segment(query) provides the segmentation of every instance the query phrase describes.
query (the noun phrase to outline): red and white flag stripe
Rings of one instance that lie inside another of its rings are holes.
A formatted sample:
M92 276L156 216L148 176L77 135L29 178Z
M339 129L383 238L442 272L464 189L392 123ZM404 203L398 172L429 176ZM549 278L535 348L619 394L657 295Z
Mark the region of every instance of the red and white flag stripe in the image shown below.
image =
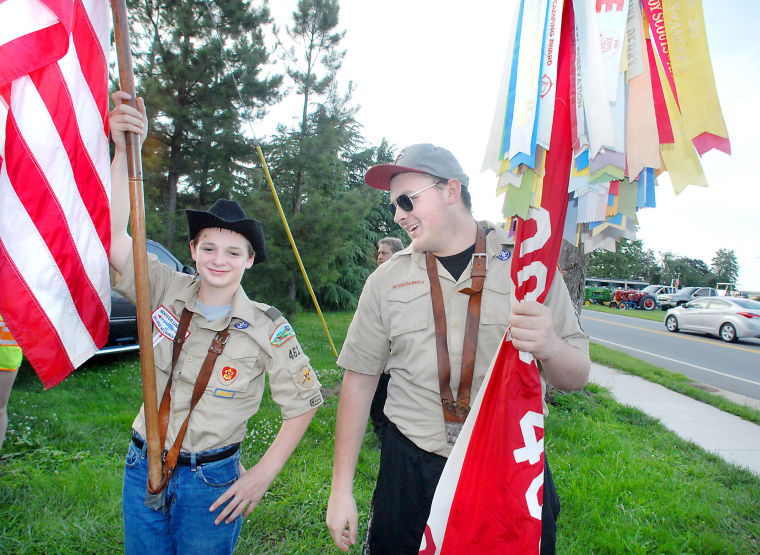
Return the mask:
M7 22L6 15L13 17L17 25L0 24L0 211L0 279L5 293L0 297L0 312L46 388L55 385L102 346L107 339L110 290L108 271L108 252L110 243L107 60L109 48L110 15L107 0L6 0L0 3L0 21Z

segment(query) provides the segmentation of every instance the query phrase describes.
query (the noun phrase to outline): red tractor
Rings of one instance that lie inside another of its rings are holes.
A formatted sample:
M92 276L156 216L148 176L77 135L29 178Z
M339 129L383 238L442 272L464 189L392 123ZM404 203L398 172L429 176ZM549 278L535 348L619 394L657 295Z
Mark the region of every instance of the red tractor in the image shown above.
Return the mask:
M610 306L616 306L622 310L633 308L637 308L649 311L657 307L657 302L655 297L646 290L626 289L617 289L614 293L613 301L610 304Z

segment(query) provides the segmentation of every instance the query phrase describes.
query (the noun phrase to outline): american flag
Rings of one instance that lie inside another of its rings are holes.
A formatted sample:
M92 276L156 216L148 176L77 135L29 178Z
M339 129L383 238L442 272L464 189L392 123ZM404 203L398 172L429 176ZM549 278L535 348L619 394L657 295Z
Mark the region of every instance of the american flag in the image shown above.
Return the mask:
M110 12L107 0L0 0L0 241L0 312L46 389L54 386L107 342L110 305L108 258L110 242L110 178L108 144L108 67Z

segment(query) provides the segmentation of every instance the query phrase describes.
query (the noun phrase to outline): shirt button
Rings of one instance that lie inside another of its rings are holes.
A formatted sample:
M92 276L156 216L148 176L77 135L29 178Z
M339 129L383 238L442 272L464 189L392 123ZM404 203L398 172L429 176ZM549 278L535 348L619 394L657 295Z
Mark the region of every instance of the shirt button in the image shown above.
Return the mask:
M461 362L461 357L457 356L456 358L455 356L455 361L457 362Z
M194 359L190 356L189 355L186 359L187 362L190 362Z
M461 326L462 325L458 322L454 322L453 325L454 328L460 328Z

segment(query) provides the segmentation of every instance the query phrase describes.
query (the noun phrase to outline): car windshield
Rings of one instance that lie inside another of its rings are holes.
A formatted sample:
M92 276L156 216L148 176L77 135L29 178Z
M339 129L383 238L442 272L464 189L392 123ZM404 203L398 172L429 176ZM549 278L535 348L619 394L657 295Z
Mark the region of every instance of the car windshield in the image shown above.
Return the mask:
M650 293L648 294L654 293L662 286L654 285L650 285L641 290L644 293Z
M697 289L696 287L685 287L683 288L678 290L676 294L679 295L689 295Z
M752 300L746 299L733 299L732 302L745 309L760 310L760 302Z

